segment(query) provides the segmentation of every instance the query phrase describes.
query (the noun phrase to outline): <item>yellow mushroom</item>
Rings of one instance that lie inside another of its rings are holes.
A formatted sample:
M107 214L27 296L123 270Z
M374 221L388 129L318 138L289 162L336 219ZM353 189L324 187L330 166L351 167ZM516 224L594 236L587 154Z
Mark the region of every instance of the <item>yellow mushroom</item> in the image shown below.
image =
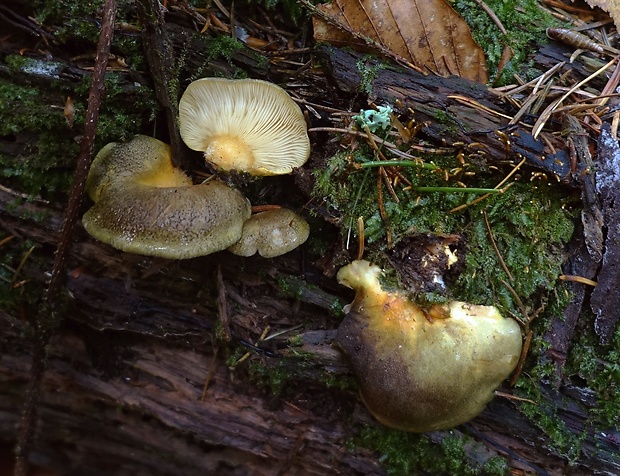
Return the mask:
M127 143L111 143L104 147L93 161L86 184L87 192L95 203L83 218L83 224L88 233L100 240L126 252L175 259L181 259L204 255L225 249L239 240L245 221L251 216L250 202L238 191L217 180L193 186L191 179L182 171L173 167L169 146L154 138L139 135Z
M242 171L255 175L276 175L290 173L293 168L302 166L309 157L310 147L306 122L300 108L283 89L272 83L252 79L232 80L217 78L203 78L191 83L182 96L179 106L180 134L189 148L203 152L206 160L221 169Z
M302 218L292 211L284 208L280 208L259 213L251 217L244 225L241 239L227 250L241 256L250 256L258 252L262 257L269 258L279 256L296 248L306 241L310 231L308 223Z
M451 428L476 417L493 397L495 390L514 369L519 359L522 343L520 328L514 320L503 318L495 307L473 305L462 302L454 302L424 310L410 300L400 291L389 292L382 289L379 279L381 268L361 259L343 267L338 273L339 283L356 290L355 300L344 309L347 313L337 332L336 343L345 354L359 383L362 400L378 421L387 426L407 431L424 432Z

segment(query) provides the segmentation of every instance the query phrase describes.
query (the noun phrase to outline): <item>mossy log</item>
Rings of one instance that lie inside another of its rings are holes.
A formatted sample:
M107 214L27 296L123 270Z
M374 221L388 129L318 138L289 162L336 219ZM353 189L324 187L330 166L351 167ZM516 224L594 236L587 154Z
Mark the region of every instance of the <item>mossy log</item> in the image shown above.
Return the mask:
M575 182L571 174L570 156L563 140L553 137L546 141L535 137L521 124L508 125L511 115L517 112L509 102L483 85L456 77L445 78L389 66L377 59L370 59L349 51L324 46L322 51L330 76L339 90L358 94L362 91L368 93L369 100L377 103L400 104L399 111L413 111L413 117L421 125L419 137L437 147L446 146L464 150L469 156L478 155L482 161L491 164L515 164L524 159L529 167L547 173L549 177L569 185Z
M333 380L347 378L347 367L330 342L339 320L330 311L349 297L336 291L332 280L302 271L303 257L299 252L277 260L241 259L225 253L179 262L127 255L91 239L80 229L77 233L67 275L65 303L57 312L63 319L52 340L38 413L40 422L32 462L63 473L79 469L98 474L385 474L376 453L350 445L360 425L376 425L360 404L353 386L334 386ZM546 474L588 474L592 471L616 471L620 466L614 441L588 429L588 409L592 404L591 392L574 384L559 387L545 386L541 403L562 408L558 416L575 435L583 435L582 457L571 464L546 448L546 438L508 399L497 397L479 417L455 431L480 442L467 450L467 461L484 461L494 455L506 456L514 468ZM38 312L37 290L44 286L61 220L60 211L33 203L16 204L13 196L0 191L0 216L3 229L22 240L36 243L37 251L23 266L15 283L26 281L19 313L0 312L2 356L0 360L0 438L8 448L12 444L29 374L31 343L28 319ZM267 326L294 328L294 340L283 337L251 347L257 331ZM216 272L220 266L232 342L222 339ZM285 296L280 288L283 282L306 284L296 300ZM439 445L449 432L434 432L428 437ZM231 367L247 349L251 360ZM24 217L45 214L45 220L34 221Z
M40 201L13 191L21 188L5 177L0 190L0 228L3 238L13 236L0 250L10 279L3 283L0 317L0 465L9 461L29 377L34 317L52 320L56 328L48 354L47 369L38 406L38 426L31 463L59 474L130 475L342 474L359 475L387 474L382 454L359 446L360 428L379 428L360 403L345 362L330 343L341 317L338 312L352 296L314 266L318 258L308 247L275 260L233 257L225 252L186 261L171 261L124 254L90 238L80 226L76 231L60 306L46 311L42 299L62 223L62 193L50 194ZM556 412L552 416L582 443L576 458L554 450L555 442L520 411L518 402L498 396L479 417L451 432L434 432L421 438L440 448L453 434L464 442L462 468L481 465L495 455L505 457L513 471L523 474L612 474L620 472L616 429L604 433L590 427L590 412L595 400L591 390L578 382L566 381L556 386L542 382L539 404ZM515 146L508 149L500 134L505 124L496 117L477 113L447 97L456 94L500 110L504 107L486 88L457 79L422 77L392 68L371 83L372 99L399 100L422 115L425 138L440 147L449 142L476 143L489 160L512 161L522 155L534 166L569 181L567 151L557 143L554 152L517 130ZM254 77L277 79L286 75L256 60L255 52L240 48L227 60L207 58L207 41L193 30L177 10L167 27L176 52L195 73L229 75L232 68L240 68ZM337 50L319 52L331 66L326 75L315 78L308 97L335 105L366 106L368 95L360 90L359 56ZM54 75L0 65L0 77L8 84L26 84L40 95L43 110L59 105L57 82L74 89L89 72L58 53L63 45L54 45ZM44 132L32 127L1 136L2 165L24 170L34 144L40 146ZM273 181L266 188L277 197L296 195L295 201L303 203L310 188L310 174L301 172L282 186ZM134 104L137 82L152 83L144 72L123 70L117 77L120 89L114 100ZM411 470L418 474L439 474L429 462ZM53 165L70 170L75 158L70 153ZM76 131L63 129L62 140L69 151ZM153 123L128 124L127 134L153 127ZM286 332L264 341L259 337L267 329ZM417 435L403 451L414 451ZM2 58L19 50L8 45ZM138 113L147 118L154 111L144 110ZM3 19L14 11L2 9ZM167 132L154 128L163 139Z

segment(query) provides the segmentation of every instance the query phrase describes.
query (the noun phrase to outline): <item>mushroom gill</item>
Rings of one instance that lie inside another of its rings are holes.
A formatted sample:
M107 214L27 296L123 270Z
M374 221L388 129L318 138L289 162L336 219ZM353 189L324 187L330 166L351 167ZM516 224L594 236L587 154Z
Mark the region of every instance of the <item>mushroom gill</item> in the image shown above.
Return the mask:
M190 83L179 103L180 134L189 148L203 152L206 160L221 169L242 171L254 175L274 175L290 173L293 168L302 166L309 157L310 147L306 122L300 108L282 88L266 81L249 79L235 80L216 78L204 78Z

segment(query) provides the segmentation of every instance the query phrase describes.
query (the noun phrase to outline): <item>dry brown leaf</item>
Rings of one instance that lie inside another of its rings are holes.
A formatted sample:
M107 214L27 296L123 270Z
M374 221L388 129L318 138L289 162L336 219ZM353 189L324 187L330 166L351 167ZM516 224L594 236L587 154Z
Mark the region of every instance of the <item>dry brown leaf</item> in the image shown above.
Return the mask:
M620 0L586 0L587 4L594 8L598 7L607 12L613 20L617 28L619 27L620 23Z
M317 41L325 41L337 46L366 47L373 42L418 67L443 76L456 75L482 83L487 82L488 78L485 59L483 51L473 38L466 23L445 0L387 0L383 1L363 0L334 0L330 3L317 6L330 21L314 14L314 36ZM362 38L368 38L372 42L364 42Z

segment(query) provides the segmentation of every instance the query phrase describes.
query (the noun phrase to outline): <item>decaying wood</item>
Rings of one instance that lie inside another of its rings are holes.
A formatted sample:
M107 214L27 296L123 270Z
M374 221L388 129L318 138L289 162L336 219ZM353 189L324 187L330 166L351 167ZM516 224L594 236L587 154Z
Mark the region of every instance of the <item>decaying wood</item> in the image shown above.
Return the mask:
M104 86L104 82L114 30L116 15L116 0L105 0L102 26L97 51L97 57L90 90L84 130L72 188L69 197L60 238L56 251L50 279L45 295L45 302L29 316L34 334L30 376L25 394L15 449L16 457L14 475L19 476L27 476L29 471L28 461L37 425L39 401L42 390L42 382L46 368L49 344L56 326L56 320L63 317L52 317L56 311L55 306L58 301L58 294L64 281L65 267L68 256L89 169L95 145L95 140Z
M165 26L164 13L165 7L157 0L140 0L136 1L138 16L142 25L142 34L145 54L154 83L155 91L160 105L164 112L172 155L175 166L185 165L184 156L185 147L181 138L177 121L178 115L178 102L180 93L177 82L174 77L175 63L174 51Z
M339 90L359 94L361 85L371 90L370 99L376 103L401 101L403 110L412 109L417 122L424 123L420 136L437 145L462 147L469 155L478 155L484 162L493 163L509 162L516 163L525 158L529 166L545 172L563 182L571 183L569 156L565 144L557 138L551 138L549 142L533 138L530 132L519 124L508 126L512 110L501 98L482 85L456 77L444 78L385 66L377 59L365 59L360 55L348 51L327 47L323 49L330 74ZM376 72L369 84L365 84L360 69L360 60L363 68Z
M620 150L617 139L611 136L609 124L605 124L602 130L598 142L598 156L596 172L597 192L601 195L602 212L606 229L606 236L601 268L597 276L598 284L591 294L591 308L596 315L595 330L599 337L602 344L609 344L620 317L620 294L615 291L620 281L620 211L618 206L620 202Z
M347 367L330 342L339 320L332 312L352 296L304 260L303 250L275 260L234 257L226 253L177 262L124 254L92 239L78 226L68 267L64 310L67 316L52 342L38 411L40 422L32 460L61 473L88 470L89 474L147 475L238 474L386 474L379 462L381 455L348 445L360 421L374 425L353 392L327 387L325 378L347 376ZM524 127L505 128L507 119L498 113L510 113L501 98L481 86L466 81L423 76L391 68L380 70L372 84L372 100L398 100L415 111L424 139L436 146L459 144L489 160L509 162L523 156L531 166L570 182L569 153L561 140L550 144L534 140ZM583 450L577 461L571 463L549 448L547 437L509 400L498 396L478 418L454 431L472 436L480 444L466 449L470 459L480 461L496 454L506 456L514 470L540 474L612 474L620 472L617 441L590 427L589 411L596 402L588 388L560 380L543 385L538 404L560 409L557 416L575 435L584 436ZM24 293L43 289L59 237L61 211L56 203L26 202L0 189L0 227L20 240L30 240L37 245L33 256L25 262L19 276ZM12 446L29 370L32 342L26 318L36 312L38 301L25 299L17 316L0 310L0 441ZM351 104L367 103L360 90L359 57L339 50L324 50L332 96L317 93L316 100L328 102L337 97ZM166 25L176 51L184 50L186 64L202 66L206 62L204 40L176 25ZM259 362L266 368L284 367L290 379L282 393L276 394L248 367ZM267 77L268 70L246 50L240 50L231 59L255 77ZM227 313L231 344L216 339L221 312ZM79 82L85 72L67 63L61 73L63 80ZM215 271L220 266L227 304L219 307ZM229 64L212 61L203 74L228 72ZM291 330L278 337L260 342L259 336L268 326L276 332ZM292 348L286 338L300 334L301 346ZM461 99L466 97L494 112L480 110ZM430 433L430 440L440 442L447 432ZM295 288L294 297L279 292L284 287ZM249 359L231 368L247 350ZM510 148L497 131L510 137ZM45 87L47 78L34 79Z
M354 392L326 388L321 382L325 375L343 376L348 371L338 352L329 346L339 320L328 314L334 300L345 302L349 293L333 295L334 281L302 273L299 254L276 260L245 259L222 253L187 261L175 262L124 254L93 240L79 229L67 276L67 319L52 342L39 410L40 423L34 454L48 466L64 471L74 468L93 468L93 474L206 474L384 474L376 455L364 450L345 448L360 420L373 424ZM457 430L473 436L481 444L469 448L470 457L483 460L495 454L507 455L513 467L541 474L566 474L568 463L545 449L545 436L507 400L498 396L478 418ZM251 351L252 358L268 366L283 365L294 376L288 390L278 398L248 376L243 364L230 371L226 357L232 348L221 348L203 401L203 386L214 358L213 337L218 318L214 272L218 264L222 267L234 342L255 342L257 331L268 325L295 328L301 322L312 322L316 328L299 329L304 344L295 351L304 355L303 359L293 356L284 339L259 345L259 352ZM11 442L28 373L31 343L25 320L1 311L0 406L0 440ZM592 405L591 394L576 385L562 385L557 389L549 387L539 404L560 405L562 412L557 416L567 423L574 434L585 434L583 457L571 468L572 474L620 470L620 462L613 441L589 430L587 409ZM14 197L0 191L0 219L3 227L21 239L32 239L42 249L55 247L61 220L60 211L30 203L8 207ZM308 286L301 300L271 297L275 284L283 279L304 280L321 286L316 294ZM42 285L50 259L25 264L20 278ZM35 222L20 218L45 209L47 220ZM432 441L442 441L445 431L429 434ZM24 305L22 315L35 311Z

